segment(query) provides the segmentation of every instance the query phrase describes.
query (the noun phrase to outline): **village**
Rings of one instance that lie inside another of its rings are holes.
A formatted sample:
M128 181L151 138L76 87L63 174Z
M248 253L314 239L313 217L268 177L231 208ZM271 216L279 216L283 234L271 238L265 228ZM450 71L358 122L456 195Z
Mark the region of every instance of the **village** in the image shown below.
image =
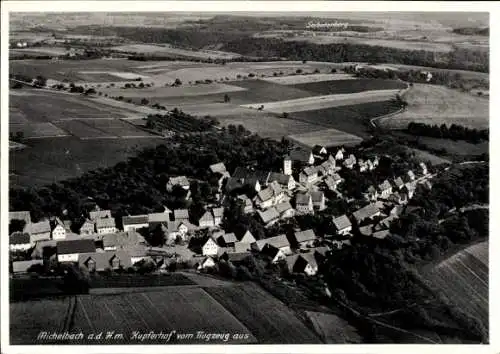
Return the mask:
M283 158L282 171L260 171L239 166L231 175L222 162L210 166L207 176L216 176L219 185L218 204L211 206L195 221L187 209L171 210L165 207L163 212L143 215L131 215L122 217L119 224L109 210L102 210L96 205L81 225L72 225L71 221L57 216L33 223L29 211L14 211L9 213L9 221L23 226L10 234L11 274L54 271L60 264L76 264L92 273L123 271L133 272L133 268L145 263L152 264L151 270L161 272L172 270L172 264L180 264L198 271L208 271L220 262L229 262L236 265L251 254L259 256L270 264L285 263L290 273L300 273L311 276L318 272L318 266L331 250L349 246L351 237L355 234L376 239L391 237L390 224L400 215L420 184L425 188L433 188L429 180L433 177L424 162L420 162L418 171L408 170L405 174L369 187L363 194L363 200L356 201L361 207L350 213L328 216L332 231L320 236L312 229L295 229L293 233L275 235L257 240L250 230L241 230L237 233L227 232L222 227L224 217L231 213L229 200L234 196L243 213L252 216L267 229L300 215L322 215L329 197L354 202L352 197L342 194L343 172L348 170L366 173L378 169L380 157L361 158L341 147L329 152L323 146L316 146L312 149L296 148ZM165 187L167 193L181 186L189 199L190 182L186 176L172 176ZM149 245L144 236L154 234L165 240L161 247Z

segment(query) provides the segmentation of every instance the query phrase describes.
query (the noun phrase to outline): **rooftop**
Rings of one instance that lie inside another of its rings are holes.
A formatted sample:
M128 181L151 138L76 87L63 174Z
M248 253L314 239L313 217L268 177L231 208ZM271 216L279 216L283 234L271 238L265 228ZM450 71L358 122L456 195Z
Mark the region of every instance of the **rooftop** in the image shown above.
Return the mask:
M91 239L76 239L74 240L65 240L57 241L56 246L57 250L57 254L61 255L66 254L82 253L95 252L96 248L93 240Z
M220 163L213 164L209 166L209 170L210 169L212 173L219 173L224 174L222 173L227 172L226 168L223 162L218 162Z
M276 208L273 207L263 211L258 210L257 212L264 223L267 224L267 223L279 218L280 215L279 214L276 209Z
M107 217L105 218L98 218L95 220L96 224L97 229L102 228L116 227L116 223L114 218Z
M313 240L315 240L317 237L312 229L308 229L303 231L295 232L295 238L298 243L305 242Z
M349 219L346 215L342 215L338 217L333 219L333 223L336 229L338 230L342 230L352 225Z
M182 219L189 219L189 213L187 209L178 209L174 210L174 218L175 220Z
M135 216L123 216L122 221L123 225L133 225L146 224L149 222L149 218L148 215L137 215Z
M374 205L376 204L369 204L364 207L358 210L353 213L354 218L359 222L367 218L369 218L373 216L379 212L379 209Z

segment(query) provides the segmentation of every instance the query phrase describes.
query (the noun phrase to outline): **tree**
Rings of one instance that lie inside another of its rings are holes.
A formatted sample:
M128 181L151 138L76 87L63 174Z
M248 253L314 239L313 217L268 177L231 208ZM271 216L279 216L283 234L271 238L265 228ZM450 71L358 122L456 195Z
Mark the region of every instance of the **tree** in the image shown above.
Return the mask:
M149 102L150 101L145 98L144 97L141 101L142 106L143 105L147 105Z
M35 86L38 87L45 87L47 83L47 78L43 77L45 76L38 75L35 80L34 83Z
M225 103L229 103L230 101L230 96L227 94L225 94L224 97L224 101Z
M282 117L286 119L289 118L289 113L287 112L283 112Z
M178 78L176 78L174 84L175 86L179 86L182 85L182 81Z

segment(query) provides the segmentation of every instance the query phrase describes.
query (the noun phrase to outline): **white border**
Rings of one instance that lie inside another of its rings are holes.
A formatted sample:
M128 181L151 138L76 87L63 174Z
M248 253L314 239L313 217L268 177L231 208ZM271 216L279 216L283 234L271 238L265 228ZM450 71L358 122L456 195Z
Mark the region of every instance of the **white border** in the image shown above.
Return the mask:
M475 352L475 354L490 353L500 353L499 339L500 316L497 298L499 291L500 280L498 276L500 263L492 251L499 249L500 243L496 237L490 238L490 345L484 345L298 345L235 345L231 346L215 345L179 345L159 346L155 345L103 346L35 346L9 346L8 295L8 118L8 12L154 12L254 12L261 9L270 12L280 13L289 12L330 12L347 11L380 12L394 11L409 12L437 11L464 12L490 12L490 30L491 46L490 57L491 97L498 97L499 89L497 64L500 58L498 41L500 37L499 12L500 7L498 2L435 2L357 1L349 2L325 1L188 1L3 1L1 8L1 80L1 162L0 166L1 176L1 255L1 333L2 353L52 353L56 350L70 351L76 353L157 353L163 352L174 353L211 353L230 352L251 353L328 353L336 352L347 353L420 353L430 351L457 354ZM491 133L490 150L496 151L500 143L493 137L499 135L497 121L499 117L498 100L492 99L490 103L490 129ZM496 198L500 187L493 182L490 186L490 230L500 230ZM490 154L491 181L500 180L497 165L498 156Z

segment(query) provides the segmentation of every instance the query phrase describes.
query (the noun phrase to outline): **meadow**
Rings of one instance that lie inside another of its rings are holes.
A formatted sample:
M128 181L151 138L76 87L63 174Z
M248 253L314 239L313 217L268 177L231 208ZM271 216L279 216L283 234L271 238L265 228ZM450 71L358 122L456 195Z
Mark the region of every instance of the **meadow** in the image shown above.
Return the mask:
M287 138L298 144L309 148L313 148L316 144L317 145L328 147L339 146L353 146L359 144L363 139L359 137L336 129L324 129L305 133L290 135Z

